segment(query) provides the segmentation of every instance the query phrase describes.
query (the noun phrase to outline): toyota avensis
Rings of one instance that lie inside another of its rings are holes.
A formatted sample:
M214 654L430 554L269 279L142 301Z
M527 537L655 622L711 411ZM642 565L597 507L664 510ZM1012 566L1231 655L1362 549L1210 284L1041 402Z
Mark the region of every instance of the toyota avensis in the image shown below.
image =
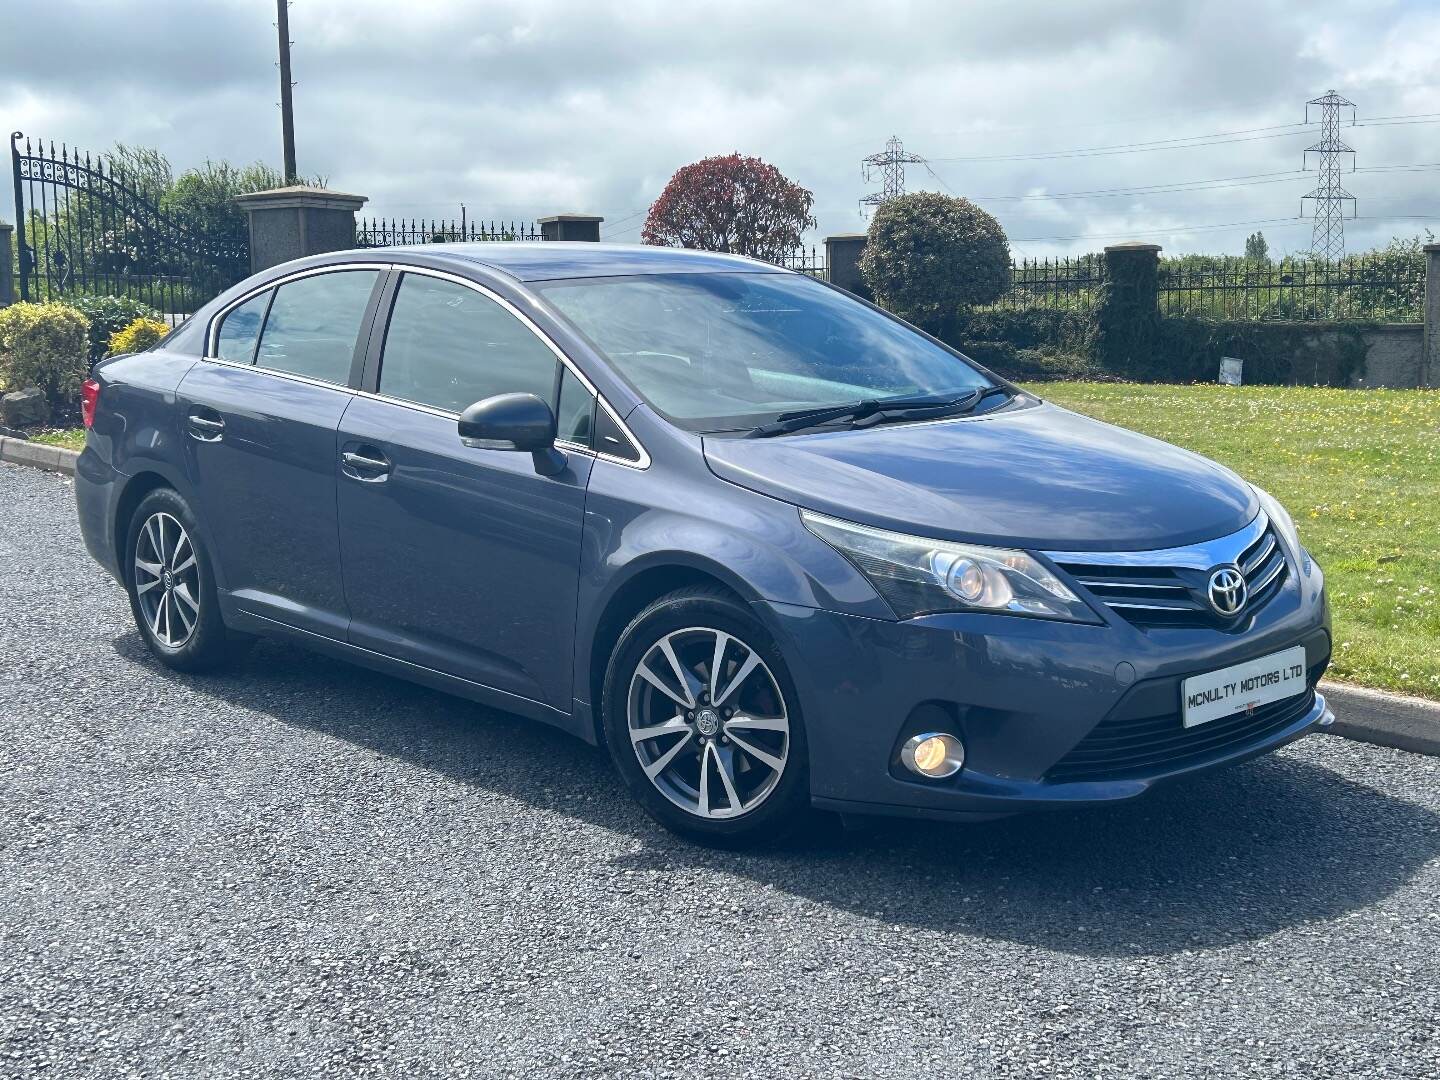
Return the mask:
M90 552L127 588L140 634L163 663L184 671L213 667L255 636L276 637L544 721L607 748L632 794L664 825L698 839L735 844L773 837L811 805L835 811L962 819L1130 799L1159 782L1267 752L1333 719L1316 687L1332 649L1322 574L1275 499L1205 458L1050 405L878 309L811 278L739 257L633 246L496 243L335 253L268 269L219 297L150 351L104 361L83 390L88 439L75 476L80 520Z

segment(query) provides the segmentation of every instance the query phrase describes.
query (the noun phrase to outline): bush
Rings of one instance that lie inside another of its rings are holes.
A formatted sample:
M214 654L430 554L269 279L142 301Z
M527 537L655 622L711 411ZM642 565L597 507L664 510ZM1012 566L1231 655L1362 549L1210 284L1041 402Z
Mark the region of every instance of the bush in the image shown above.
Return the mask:
M91 367L105 355L114 335L139 319L158 319L160 313L148 305L129 297L103 296L89 296L71 299L66 301L86 316L90 324L90 345L88 362Z
M973 311L961 313L946 329L945 341L964 352L972 341L1006 341L1020 348L1030 349L1051 347L1061 351L1089 356L1094 330L1094 320L1089 314L1077 311L1029 308Z
M168 324L159 320L147 318L138 318L109 338L109 355L116 355L140 352L151 347L168 333L170 328Z
M965 199L923 192L899 196L882 203L876 210L860 262L861 274L880 305L928 329L935 329L959 309L992 303L1004 293L1010 282L1010 259L1006 235L993 217Z
M88 320L79 310L60 303L18 303L0 310L0 382L10 391L36 386L43 391L53 407L70 407L78 394L80 384L88 374Z
M1104 381L1108 376L1083 353L1059 349L1052 346L1018 347L1009 341L980 339L969 342L960 347L965 354L1003 377L1018 382L1035 382L1065 380Z

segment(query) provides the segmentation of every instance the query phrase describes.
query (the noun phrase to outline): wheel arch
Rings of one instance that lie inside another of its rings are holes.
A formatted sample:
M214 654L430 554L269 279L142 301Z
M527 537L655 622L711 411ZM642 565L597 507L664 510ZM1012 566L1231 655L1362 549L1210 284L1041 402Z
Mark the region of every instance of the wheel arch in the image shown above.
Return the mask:
M585 651L585 686L590 706L591 734L598 746L604 742L602 704L604 681L610 658L623 630L640 611L659 597L686 587L713 587L723 590L748 607L755 597L745 583L721 565L689 553L657 553L629 568L630 572L610 591L595 621L588 647Z
M117 565L121 567L122 573L127 572L125 564L130 526L136 510L147 495L160 488L176 489L170 479L158 472L147 469L132 476L127 480L117 501L113 525L115 553Z
M146 461L143 467L125 479L116 502L113 520L113 543L117 565L123 574L127 573L125 561L129 530L136 510L148 494L160 488L170 488L190 505L197 524L201 542L209 552L214 550L207 524L198 511L183 479L160 462ZM223 588L223 569L212 556L210 568L218 588Z

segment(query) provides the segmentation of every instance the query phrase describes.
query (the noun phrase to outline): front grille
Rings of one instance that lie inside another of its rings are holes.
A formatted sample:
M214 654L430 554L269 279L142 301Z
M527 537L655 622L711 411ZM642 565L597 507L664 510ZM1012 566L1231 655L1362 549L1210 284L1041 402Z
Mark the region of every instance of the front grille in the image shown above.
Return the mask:
M1244 621L1278 593L1288 575L1287 563L1273 527L1262 517L1251 527L1225 540L1174 551L1174 564L1166 565L1166 556L1172 552L1138 553L1132 555L1053 553L1056 563L1116 614L1140 627L1233 626ZM1227 619L1217 614L1208 602L1209 575L1215 566L1234 562L1246 578L1248 599L1238 618Z
M1205 763L1266 739L1303 716L1312 707L1315 697L1313 689L1299 695L1194 727L1185 729L1180 712L1103 721L1045 775L1052 782L1098 781L1131 778ZM1323 663L1312 674L1323 671Z

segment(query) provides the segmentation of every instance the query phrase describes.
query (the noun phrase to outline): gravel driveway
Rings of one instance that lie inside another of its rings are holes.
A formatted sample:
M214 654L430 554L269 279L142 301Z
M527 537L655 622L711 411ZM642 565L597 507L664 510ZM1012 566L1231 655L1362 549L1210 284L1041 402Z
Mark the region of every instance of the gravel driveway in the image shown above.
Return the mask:
M1316 735L1269 758L1165 790L1134 806L965 827L887 823L857 834L822 828L778 851L739 856L695 849L659 831L628 801L600 752L525 721L278 645L262 644L235 673L191 679L158 668L135 635L123 595L82 550L67 479L0 464L0 1076L390 1076L1137 1077L1440 1077L1440 761Z

